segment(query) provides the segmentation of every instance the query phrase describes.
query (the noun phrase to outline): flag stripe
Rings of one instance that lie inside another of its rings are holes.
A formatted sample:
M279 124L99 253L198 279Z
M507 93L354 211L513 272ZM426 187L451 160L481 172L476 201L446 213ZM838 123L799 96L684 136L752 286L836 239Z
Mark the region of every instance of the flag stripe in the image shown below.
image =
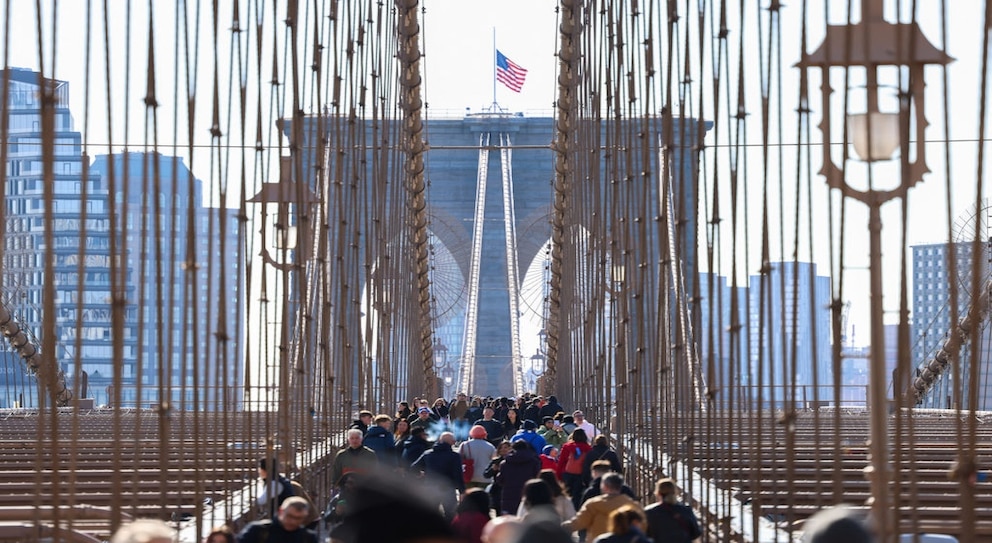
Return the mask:
M496 79L505 85L511 90L515 92L520 92L525 81L527 70L509 59L497 49L496 70Z

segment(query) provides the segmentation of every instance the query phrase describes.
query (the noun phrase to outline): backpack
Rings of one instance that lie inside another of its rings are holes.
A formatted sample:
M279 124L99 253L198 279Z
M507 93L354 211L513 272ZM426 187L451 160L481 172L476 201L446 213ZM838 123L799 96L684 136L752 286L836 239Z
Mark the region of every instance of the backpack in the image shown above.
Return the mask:
M291 481L287 478L281 475L276 479L280 485L281 489L277 499L276 508L278 509L285 500L290 497L296 495Z
M583 472L584 457L586 453L577 447L575 450L575 455L570 455L567 459L564 471L566 473L576 475L581 475Z

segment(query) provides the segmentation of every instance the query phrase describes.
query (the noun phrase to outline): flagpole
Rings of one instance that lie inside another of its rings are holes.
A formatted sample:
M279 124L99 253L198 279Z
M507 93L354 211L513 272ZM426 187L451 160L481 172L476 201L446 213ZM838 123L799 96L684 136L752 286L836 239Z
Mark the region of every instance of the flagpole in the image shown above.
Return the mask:
M492 27L492 38L493 42L492 53L492 61L493 59L492 69L493 102L492 107L495 113L497 109L496 91L497 83L496 77L497 63L496 34L495 27Z

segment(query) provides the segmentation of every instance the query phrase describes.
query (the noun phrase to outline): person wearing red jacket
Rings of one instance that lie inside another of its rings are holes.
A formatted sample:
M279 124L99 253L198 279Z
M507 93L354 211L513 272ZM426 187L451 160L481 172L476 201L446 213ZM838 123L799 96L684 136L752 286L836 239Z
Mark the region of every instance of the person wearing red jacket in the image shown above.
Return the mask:
M588 482L584 480L583 471L585 456L591 448L585 430L578 428L573 431L567 442L562 446L555 470L558 477L566 486L576 509L579 510L582 493Z
M540 456L542 466L542 470L547 469L555 471L557 470L558 462L558 450L552 445L545 445Z
M489 495L483 490L479 488L469 488L462 496L456 510L456 514L452 522L452 527L460 540L469 543L482 543L482 533L486 525L490 520L490 502Z

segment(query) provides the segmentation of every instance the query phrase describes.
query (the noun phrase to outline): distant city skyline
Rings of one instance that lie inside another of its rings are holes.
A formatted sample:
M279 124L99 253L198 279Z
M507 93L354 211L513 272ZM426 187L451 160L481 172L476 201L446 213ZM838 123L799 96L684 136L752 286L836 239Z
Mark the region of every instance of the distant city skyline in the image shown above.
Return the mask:
M10 129L7 141L6 250L4 254L3 299L41 342L43 355L58 362L67 377L80 387L78 371L87 373L88 397L100 404L112 403L118 391L124 406L143 405L158 401L161 378L172 402L190 409L214 409L240 406L243 376L241 244L235 214L204 206L200 182L179 158L151 153L128 153L87 157L82 154L80 133L74 130L68 102L72 85L60 81L61 102L56 112L56 141L52 208L54 244L54 315L45 315L45 211L37 72L11 69ZM126 301L121 329L115 328L111 298L115 265L123 278ZM225 252L212 234L223 214L228 222ZM218 334L231 337L231 352L219 354L214 342ZM56 337L45 342L42 323L53 318ZM188 258L196 258L198 273L188 274ZM118 371L124 390L111 390ZM112 230L111 209L116 208L117 231ZM187 230L192 229L194 246L187 246ZM56 353L44 353L44 345L54 345ZM220 307L226 307L227 316L217 314Z

